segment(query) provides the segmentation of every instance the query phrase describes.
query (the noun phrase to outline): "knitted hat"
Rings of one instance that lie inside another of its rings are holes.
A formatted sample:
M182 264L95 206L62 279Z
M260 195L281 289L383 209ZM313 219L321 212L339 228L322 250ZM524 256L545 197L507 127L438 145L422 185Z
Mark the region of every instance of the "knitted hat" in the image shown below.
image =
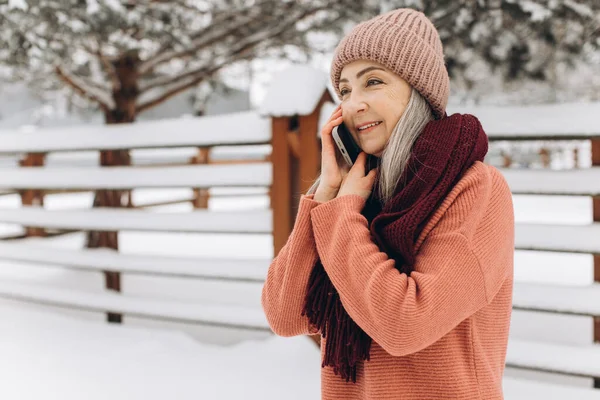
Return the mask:
M361 23L354 27L352 31L342 39L335 51L331 68L331 78L333 86L340 98L339 83L341 72L345 65L355 60L364 59L375 61L383 65L400 76L419 92L429 103L437 119L444 116L449 94L449 77L445 66L442 45L438 32L430 20L422 13L413 9L404 8L391 11Z

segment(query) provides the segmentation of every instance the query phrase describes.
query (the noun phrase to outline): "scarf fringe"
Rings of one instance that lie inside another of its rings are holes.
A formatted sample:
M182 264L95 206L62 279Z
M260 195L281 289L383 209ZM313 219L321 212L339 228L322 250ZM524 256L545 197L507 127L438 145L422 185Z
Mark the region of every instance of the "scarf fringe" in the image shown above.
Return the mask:
M337 291L329 279L321 263L317 262L310 275L307 294L301 316L307 316L310 324L318 329L325 341L325 346L322 367L331 366L335 375L339 375L348 382L356 383L357 365L360 361L370 361L370 350L372 339L352 320L344 309Z

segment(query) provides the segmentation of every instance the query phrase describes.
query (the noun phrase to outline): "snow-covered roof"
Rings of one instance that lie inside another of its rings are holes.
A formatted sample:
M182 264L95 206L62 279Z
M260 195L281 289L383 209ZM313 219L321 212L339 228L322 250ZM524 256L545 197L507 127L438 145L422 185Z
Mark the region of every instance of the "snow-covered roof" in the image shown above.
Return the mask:
M583 253L593 253L600 254L600 223L584 225L566 225L538 224L518 223L515 227L515 246L517 249L530 250L542 250L568 252Z
M494 106L464 106L448 105L447 114L460 113L473 114L480 120L485 131L493 139L520 139L524 138L539 139L568 139L594 137L600 137L600 102L593 103L569 103L542 105Z
M269 186L272 182L272 163L265 162L246 164L220 164L148 167L45 167L11 168L0 168L0 188L11 189L41 188L46 189L102 189L159 188L194 187L201 188L223 186Z
M67 266L73 268L91 271L102 271L107 270L131 273L175 277L213 279L253 282L264 282L271 259L261 259L195 258L169 257L165 256L135 254L125 254L109 249L63 249L53 246L51 247L19 242L0 242L0 251L3 259L35 263L44 266Z
M161 213L135 209L105 208L95 208L91 210L58 210L50 211L42 208L26 206L18 209L0 209L0 222L19 224L26 226L38 226L50 228L113 231L127 230L140 231L200 232L231 233L272 233L272 212L268 210L238 211L221 211L195 210L190 212L168 213Z
M529 283L516 282L514 285L513 300L513 307L524 310L550 311L554 312L590 316L600 316L600 283L594 283L590 285L582 286L571 286Z
M29 132L10 130L0 130L0 153L16 153L62 151L144 148L256 144L269 144L271 139L271 122L269 118L261 118L255 110L214 116L179 118L115 125L95 125L43 128Z
M259 113L263 116L280 116L309 115L315 110L321 97L327 89L328 76L326 72L306 65L296 65L280 72L273 77L269 88L261 105Z
M526 169L514 169L504 168L500 170L508 182L510 188L513 193L524 194L567 195L588 195L595 196L600 194L600 168L577 169L571 170Z

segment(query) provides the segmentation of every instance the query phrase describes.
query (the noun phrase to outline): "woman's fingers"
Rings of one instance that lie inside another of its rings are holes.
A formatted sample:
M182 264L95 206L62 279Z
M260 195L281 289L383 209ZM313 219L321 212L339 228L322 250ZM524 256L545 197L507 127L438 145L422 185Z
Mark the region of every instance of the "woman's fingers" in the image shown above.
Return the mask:
M353 173L357 173L362 174L359 176L363 176L365 175L364 171L365 171L366 160L367 156L365 152L361 151L357 157L350 171Z
M341 124L343 120L341 108L338 108L332 115L330 119L321 132L322 148L323 153L330 157L335 156L335 152L334 143L332 137L331 138L332 131L335 127Z

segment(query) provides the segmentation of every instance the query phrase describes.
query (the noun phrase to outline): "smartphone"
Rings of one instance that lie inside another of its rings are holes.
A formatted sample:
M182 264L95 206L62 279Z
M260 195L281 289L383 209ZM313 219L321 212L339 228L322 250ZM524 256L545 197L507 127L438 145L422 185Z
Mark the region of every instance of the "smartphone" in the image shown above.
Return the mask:
M341 124L335 127L332 131L332 135L337 146L341 154L349 166L351 167L354 163L362 150L355 141L350 132L343 122Z

